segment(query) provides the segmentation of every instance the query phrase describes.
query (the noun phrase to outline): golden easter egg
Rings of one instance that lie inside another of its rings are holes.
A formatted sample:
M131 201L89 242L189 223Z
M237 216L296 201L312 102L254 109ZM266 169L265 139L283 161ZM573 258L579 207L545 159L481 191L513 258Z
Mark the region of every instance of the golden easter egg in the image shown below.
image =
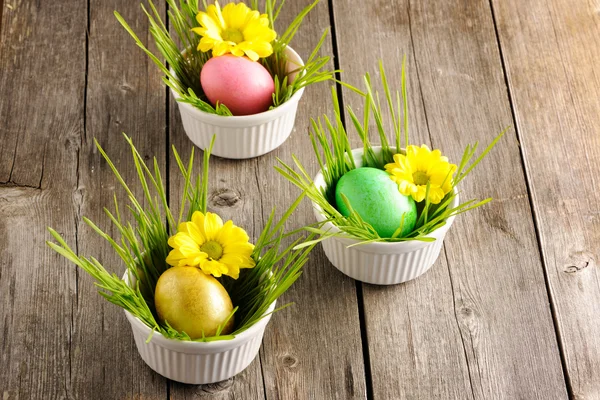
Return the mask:
M161 323L167 322L172 327L180 332L185 332L192 339L215 336L219 326L225 322L233 309L232 301L224 287L211 275L207 275L198 268L174 266L168 269L160 276L155 289L155 307ZM231 333L234 325L233 316L226 324L221 333L223 335Z

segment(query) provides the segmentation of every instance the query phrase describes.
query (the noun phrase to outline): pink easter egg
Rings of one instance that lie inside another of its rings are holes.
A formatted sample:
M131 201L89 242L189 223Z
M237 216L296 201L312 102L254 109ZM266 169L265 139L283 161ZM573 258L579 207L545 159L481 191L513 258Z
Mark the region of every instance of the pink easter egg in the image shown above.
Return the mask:
M213 106L218 102L227 106L233 115L250 115L267 111L272 104L272 98L275 88L273 79L269 73L259 62L255 62L245 57L238 57L229 54L209 59L202 68L200 76L201 84L205 94Z

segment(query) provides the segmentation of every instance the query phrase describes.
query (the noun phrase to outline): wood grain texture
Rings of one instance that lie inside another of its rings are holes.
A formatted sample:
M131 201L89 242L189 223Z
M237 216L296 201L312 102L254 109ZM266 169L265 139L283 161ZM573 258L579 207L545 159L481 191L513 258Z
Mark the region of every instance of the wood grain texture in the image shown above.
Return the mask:
M75 6L73 1L61 0L53 3L52 7L32 2L10 2L13 7L2 12L2 26L0 37L0 180L0 328L1 353L0 392L3 400L21 399L72 398L70 347L76 280L74 268L44 244L47 237L46 226L52 225L71 242L75 242L75 208L72 199L77 177L77 145L83 126L82 96L84 87L85 49L85 10ZM50 36L61 45L49 46ZM33 78L45 76L44 84ZM83 21L68 25L65 21Z
M373 391L373 399L397 398L417 399L426 398L473 398L467 361L458 323L454 311L455 307L446 257L442 254L431 270L417 280L390 287L383 287L366 284L362 285ZM402 58L406 54L408 67L409 129L411 140L417 143L431 144L412 43L408 4L395 2L379 2L358 8L344 1L334 1L334 12L338 36L338 48L343 79L358 87L362 87L362 76L366 71L371 73L374 81L378 81L377 59L382 59L392 85L399 88ZM368 20L374 42L365 41L361 29L339 29L358 12ZM344 89L344 103L362 113L363 99ZM355 147L361 146L358 137L352 131L351 136ZM373 121L370 128L374 133L376 128Z
M294 302L293 306L275 315L266 333L261 353L267 398L271 400L306 399L365 399L366 387L355 282L331 266L319 245L310 256L302 277L281 299L281 304ZM329 107L330 90L331 84L322 83L307 88L300 102L294 130L289 138L279 149L256 160L264 220L273 206L277 206L279 216L299 194L298 189L288 182L273 169L277 157L291 164L293 153L301 160L309 173L316 174L318 169L308 134L310 118L323 114ZM322 0L308 16L291 45L303 59L307 58L324 31L330 27L328 3ZM287 225L291 230L316 222L310 202L306 198ZM311 0L287 2L281 14L278 26L286 26ZM329 37L322 50L322 54L333 54ZM328 66L333 70L333 62Z
M257 238L260 233L262 224L262 209L258 206L261 201L256 183L254 167L255 160L241 161L227 160L216 157L211 157L209 169L209 211L218 213L224 221L231 220L237 225L243 227L252 238ZM206 398L223 400L246 399L265 399L260 359L257 357L246 370L229 380L209 385L184 385L170 381L170 398L174 400L202 399ZM170 121L169 127L171 144L175 147L183 160L188 160L193 145L186 135L182 126L177 103L169 93ZM183 180L175 160L170 151L169 173L170 177L170 204L180 204ZM200 149L195 148L195 173L201 173L201 169L203 153Z
M224 221L231 220L237 225L243 227L252 238L257 238L260 233L262 224L262 210L260 206L261 200L256 181L255 160L226 160L215 156L210 158L209 173L209 211L218 213ZM265 399L260 359L257 357L246 370L229 380L209 385L185 385L170 381L170 398L174 400L205 399L226 400ZM177 103L169 92L169 136L170 144L175 146L182 159L187 162L193 147L195 155L195 173L201 174L203 152L192 143L186 135L182 125ZM180 204L183 182L180 171L169 147L169 184L171 204Z
M165 94L162 83L155 67L113 16L113 11L118 10L145 42L149 40L147 19L136 2L115 1L90 1L86 106L86 128L79 151L79 166L78 185L74 195L77 206L77 243L80 254L96 256L109 270L121 276L125 268L110 246L80 219L85 215L112 235L117 235L104 212L103 207L113 208L113 192L118 196L123 217L130 218L126 211L127 197L107 164L94 145L94 137L98 140L135 193L142 195L130 150L121 133L125 132L132 137L139 152L149 161L154 155L165 174L166 125ZM151 370L139 357L131 332L131 328L121 309L109 303L97 294L91 278L82 271L78 271L78 287L72 351L73 363L72 377L75 395L83 399L103 398L126 399L165 399L167 390L166 380ZM159 9L164 13L164 4L158 3Z
M255 160L227 160L215 156L210 159L209 172L209 188L208 207L210 212L218 213L224 221L231 220L237 225L243 227L253 239L259 236L262 225L262 209L258 206L261 202L255 177L256 173L254 169ZM265 398L261 365L261 361L258 356L246 369L236 376L225 381L206 385L186 385L170 381L170 399L177 400L205 399L218 400L261 400ZM203 151L196 147L185 134L180 117L177 103L168 89L169 147L168 151L169 167L169 188L171 204L180 204L183 187L183 180L170 146L175 146L182 159L187 162L193 148L195 153L195 173L202 174Z
M463 200L492 196L497 200L483 209L458 217L445 242L445 252L449 273L430 272L413 282L389 289L365 288L365 309L375 398L405 397L410 398L454 397L493 398L565 398L566 393L529 203L515 135L511 131L475 172L461 186ZM368 19L358 23L380 28L369 36L357 34L349 40L345 36L360 28L346 28L338 37L341 68L353 71L345 78L358 83L358 75L365 70L374 71L378 57L385 59L389 75L399 77L399 54L409 53L409 74L417 76L430 143L454 160L459 160L464 146L478 140L484 145L512 121L489 3L481 1L420 2L382 1L360 10L345 8L343 2L334 2L337 26L357 13ZM390 303L404 306L382 318L381 310L393 311ZM408 292L405 302L389 299L401 295ZM388 353L397 344L406 348ZM440 259L433 269L445 268ZM373 37L378 38L379 48L373 45Z
M597 69L600 58L600 50L597 45L600 32L600 2L580 2L554 0L549 2L531 1L526 8L517 8L520 1L493 2L514 112L530 187L542 252L564 358L571 396L576 399L600 398L600 281L598 268L600 233L598 198L600 167L600 139L598 132L600 109L600 80Z
M342 399L365 398L365 387L359 324L354 283L326 264L323 252L319 249L314 252L303 276L281 300L280 304L295 302L293 306L274 315L266 330L260 357L248 369L228 383L222 385L226 388L212 396L227 399L251 399L265 397L271 399ZM227 160L216 157L211 158L209 209L247 229L253 239L257 238L272 208L276 206L279 217L300 193L273 169L277 156L290 162L292 152L307 162L307 166L315 173L317 168L310 155L310 141L307 134L310 116L323 112L329 89L327 83L307 88L300 103L294 131L288 141L275 151L258 159L244 160ZM329 23L327 3L323 2L309 16L292 44L302 57L307 57ZM189 151L191 143L183 133L175 103L171 100L171 140L184 155ZM294 229L315 221L309 205L306 201L290 221L287 228ZM287 2L279 18L279 26L285 26L309 1ZM171 398L192 398L206 395L203 389L174 384L171 388ZM171 194L175 197L181 189L174 162L171 160ZM324 54L331 54L331 46L328 42L323 49Z
M145 157L156 156L168 181L171 201L178 201L182 183L169 146L173 143L185 159L193 146L183 131L176 103L161 82L159 72L112 16L113 9L120 11L143 40L149 41L147 20L136 2L90 0L85 2L70 0L41 1L0 0L0 391L3 400L60 398L77 399L278 399L553 399L558 398L591 399L600 398L600 280L598 276L600 141L597 132L600 98L599 1L535 0L525 3L514 0L425 0L323 1L309 16L292 45L305 59L334 14L335 39L326 43L322 52L338 56L344 80L360 86L363 72L377 74L377 59L383 59L390 79L397 83L404 52L408 58L412 142L431 144L457 161L465 145L478 140L485 146L507 124L517 126L461 186L463 199L494 196L494 203L456 219L439 260L424 276L402 285L383 287L357 284L334 269L318 246L312 254L304 274L279 303L296 303L272 317L259 355L245 371L230 380L210 385L185 385L168 381L149 369L139 357L123 312L98 296L89 277L45 246L46 226L52 226L83 254L97 256L116 274L124 268L110 248L81 221L86 215L113 234L101 209L112 204L113 190L124 204L125 196L92 141L96 136L137 193L135 170L121 132L129 133ZM278 150L257 159L237 161L212 157L209 209L245 227L255 240L274 205L280 216L299 192L273 170L277 157L289 162L295 153L313 175L318 169L307 134L309 118L332 112L327 83L307 88L299 107L295 131ZM287 224L291 230L315 221L307 200ZM280 27L311 1L288 1L280 16ZM359 316L363 313L368 356L364 361ZM343 103L361 109L356 96L343 89ZM196 149L198 169L203 152Z

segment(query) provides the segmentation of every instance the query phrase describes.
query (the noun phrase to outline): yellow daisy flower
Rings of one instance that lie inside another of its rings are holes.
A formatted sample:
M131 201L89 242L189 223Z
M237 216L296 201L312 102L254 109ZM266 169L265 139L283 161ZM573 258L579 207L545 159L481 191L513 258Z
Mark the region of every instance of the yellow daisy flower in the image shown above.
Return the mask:
M395 154L393 158L395 162L384 165L386 170L391 176L389 177L398 184L399 190L403 195L410 196L417 202L421 202L425 199L428 181L429 183L429 201L433 204L439 204L448 192L452 191L452 177L458 166L449 163L447 157L441 155L440 150L435 150L431 151L426 145L419 146L409 145L406 151L406 155L400 154Z
M197 49L203 52L212 51L213 56L219 56L229 53L240 57L245 55L253 61L270 56L274 52L271 43L276 37L276 32L269 28L269 20L267 15L251 9L242 3L229 3L222 10L217 1L207 7L206 12L199 12L196 17L200 26L191 30L202 36Z
M178 232L167 241L172 248L165 262L172 266L181 266L200 267L203 272L218 277L225 274L237 280L241 268L252 268L256 265L251 257L254 247L249 241L247 233L241 228L234 225L230 220L224 224L221 218L216 214L207 212L205 216L202 212L197 211L193 213L191 221L181 223L178 228Z

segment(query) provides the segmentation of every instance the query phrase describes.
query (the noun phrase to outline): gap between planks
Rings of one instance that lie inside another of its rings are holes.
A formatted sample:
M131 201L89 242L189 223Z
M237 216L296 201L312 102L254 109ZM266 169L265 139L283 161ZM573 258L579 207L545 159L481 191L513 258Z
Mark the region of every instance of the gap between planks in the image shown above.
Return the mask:
M166 194L167 204L170 204L170 193L171 189L170 172L170 143L171 145L170 136L170 118L171 114L170 109L170 97L169 88L166 84L164 89L165 97L165 139L165 176ZM166 399L171 400L171 385L172 381L166 377L165 381L166 391ZM170 8L168 2L165 7L165 13L163 16L168 31L170 31L170 22L168 15ZM171 66L166 62L165 63L168 70Z
M5 5L4 4L4 0L0 0L0 34L2 30L2 27L3 13Z
M363 360L366 391L366 398L369 400L374 398L374 396L368 339L365 315L363 285L361 281L355 281L355 287L360 328ZM337 97L340 105L341 122L345 128L346 122L344 100L342 86L339 82L341 79L338 44L337 37L337 31L335 21L335 14L333 0L328 0L328 5L331 29L330 33L331 37L335 77L337 81L335 84Z

